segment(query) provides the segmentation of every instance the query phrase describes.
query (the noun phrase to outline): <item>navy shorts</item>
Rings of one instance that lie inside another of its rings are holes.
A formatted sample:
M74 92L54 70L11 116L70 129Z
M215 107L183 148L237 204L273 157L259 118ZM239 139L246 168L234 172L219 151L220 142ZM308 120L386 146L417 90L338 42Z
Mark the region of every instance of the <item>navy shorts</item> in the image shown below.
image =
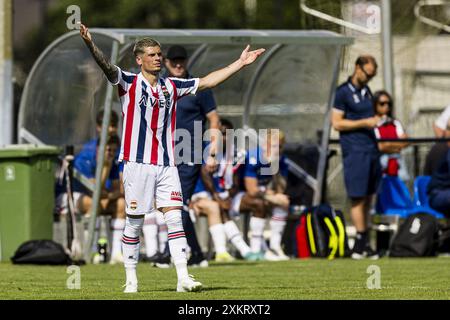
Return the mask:
M374 194L377 192L382 173L379 158L379 154L375 152L361 152L363 151L356 152L354 151L346 153L343 158L344 180L348 196L351 198L359 198Z

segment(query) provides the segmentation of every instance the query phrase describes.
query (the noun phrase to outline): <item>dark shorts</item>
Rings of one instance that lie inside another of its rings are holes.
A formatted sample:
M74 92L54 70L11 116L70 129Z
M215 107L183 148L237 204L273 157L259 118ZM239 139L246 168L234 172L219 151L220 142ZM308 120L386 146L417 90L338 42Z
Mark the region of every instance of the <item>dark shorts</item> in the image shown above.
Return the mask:
M348 196L351 198L359 198L374 194L377 192L381 177L382 172L378 153L372 152L349 152L343 156L344 180Z
M196 165L181 164L177 166L177 167L180 180L183 197L183 201L185 205L189 202L195 188L197 181L199 178L201 167L201 165Z
M442 213L446 215L448 217L450 217L450 189L444 189L442 190L434 190L430 193L429 200L430 207L437 211Z

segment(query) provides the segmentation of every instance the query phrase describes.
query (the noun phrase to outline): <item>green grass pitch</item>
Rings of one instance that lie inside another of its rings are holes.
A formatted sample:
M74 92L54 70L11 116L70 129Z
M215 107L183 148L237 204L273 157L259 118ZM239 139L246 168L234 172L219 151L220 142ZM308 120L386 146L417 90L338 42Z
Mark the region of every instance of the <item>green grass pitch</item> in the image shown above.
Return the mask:
M176 293L176 274L174 268L166 269L159 269L144 263L138 265L139 288L140 292L136 294L123 294L124 270L122 265L88 265L80 267L81 289L67 289L66 282L69 276L65 266L19 266L8 263L0 263L0 299L162 299L166 300L173 299L180 300L199 299L203 300L224 299L248 300L281 299L295 300L320 299L450 299L450 258L437 258L401 259L384 258L376 261L367 260L355 261L348 259L339 259L331 261L320 259L294 260L279 262L251 262L239 261L227 264L216 264L212 262L209 268L190 268L190 273L204 284L204 291L195 293ZM367 272L370 265L379 266L381 289L367 289L367 279L372 275Z

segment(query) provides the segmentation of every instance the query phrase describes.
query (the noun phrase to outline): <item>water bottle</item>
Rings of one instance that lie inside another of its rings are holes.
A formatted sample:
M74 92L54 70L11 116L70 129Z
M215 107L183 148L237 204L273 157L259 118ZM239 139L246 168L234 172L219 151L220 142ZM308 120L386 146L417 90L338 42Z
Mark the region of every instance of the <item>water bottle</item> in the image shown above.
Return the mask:
M107 239L105 238L100 238L97 243L98 252L100 263L106 263L107 261Z
M302 212L306 209L306 206L302 205L292 205L289 207L289 211L292 215L296 216L300 216Z

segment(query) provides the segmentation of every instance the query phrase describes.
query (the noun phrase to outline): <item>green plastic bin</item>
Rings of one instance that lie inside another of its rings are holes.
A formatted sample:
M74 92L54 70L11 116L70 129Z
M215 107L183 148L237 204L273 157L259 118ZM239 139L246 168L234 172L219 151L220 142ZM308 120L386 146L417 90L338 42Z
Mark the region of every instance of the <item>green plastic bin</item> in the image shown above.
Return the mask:
M24 242L29 240L52 239L54 202L55 166L57 158L61 151L58 147L50 146L41 146L26 144L12 145L0 148L0 261L9 261L19 246Z

